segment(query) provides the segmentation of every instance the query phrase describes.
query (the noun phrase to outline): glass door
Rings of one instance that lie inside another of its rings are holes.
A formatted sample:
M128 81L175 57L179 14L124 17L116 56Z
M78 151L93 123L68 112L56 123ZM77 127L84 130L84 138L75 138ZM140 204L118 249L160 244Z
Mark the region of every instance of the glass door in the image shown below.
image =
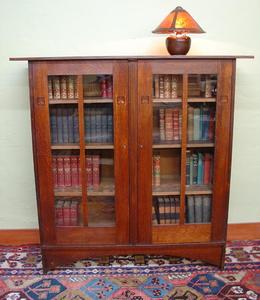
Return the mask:
M138 71L139 85L138 103L139 111L138 120L140 125L138 138L139 150L139 179L138 208L139 222L144 224L143 218L147 218L144 233L139 232L139 241L150 243L171 243L203 241L210 241L211 235L212 200L214 181L215 137L215 126L218 80L218 71L216 64L208 62L206 67L199 62L179 61L172 62L164 61L139 61Z
M49 64L47 77L48 89L48 102L52 179L52 190L54 197L54 206L56 243L79 243L102 244L127 243L129 238L128 219L129 210L128 197L128 91L127 84L128 80L127 65L123 62L115 64L111 62L104 63L86 62L82 65L72 65L70 71L62 71L62 65L58 69Z

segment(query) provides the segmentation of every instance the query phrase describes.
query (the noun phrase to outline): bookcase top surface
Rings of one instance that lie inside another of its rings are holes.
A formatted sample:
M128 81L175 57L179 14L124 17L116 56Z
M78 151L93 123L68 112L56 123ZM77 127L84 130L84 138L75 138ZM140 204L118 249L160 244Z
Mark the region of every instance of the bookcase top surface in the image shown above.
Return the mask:
M195 55L175 55L173 56L167 55L165 56L75 56L53 57L12 57L8 59L11 61L56 61L79 60L133 60L201 60L205 59L209 60L242 59L252 59L255 57L251 55L211 55L207 56Z

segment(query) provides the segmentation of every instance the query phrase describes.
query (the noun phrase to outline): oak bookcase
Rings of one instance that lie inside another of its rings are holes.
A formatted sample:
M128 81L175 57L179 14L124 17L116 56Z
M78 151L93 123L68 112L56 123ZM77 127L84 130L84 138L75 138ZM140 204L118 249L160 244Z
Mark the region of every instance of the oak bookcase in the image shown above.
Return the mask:
M30 97L35 175L43 264L44 271L87 257L132 254L163 254L203 260L223 268L225 252L231 161L236 58L253 58L246 56L148 56L144 57L57 57L13 58L9 60L27 60L29 64Z

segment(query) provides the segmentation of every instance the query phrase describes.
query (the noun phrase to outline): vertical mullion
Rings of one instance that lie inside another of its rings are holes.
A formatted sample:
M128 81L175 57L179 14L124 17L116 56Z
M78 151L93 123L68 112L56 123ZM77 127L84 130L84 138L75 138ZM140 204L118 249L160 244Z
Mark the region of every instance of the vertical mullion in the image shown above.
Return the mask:
M86 226L88 225L88 221L87 202L87 192L86 177L85 156L85 142L84 121L84 108L83 87L83 77L82 75L77 77L78 79L77 81L79 98L78 101L79 130L80 152L80 165L81 171L80 175L81 177L82 199L81 214L83 217L83 225Z
M185 203L186 181L186 160L187 138L187 111L188 89L188 75L184 73L183 77L183 81L182 110L182 132L181 153L181 185L180 206L180 223L182 226L185 222Z

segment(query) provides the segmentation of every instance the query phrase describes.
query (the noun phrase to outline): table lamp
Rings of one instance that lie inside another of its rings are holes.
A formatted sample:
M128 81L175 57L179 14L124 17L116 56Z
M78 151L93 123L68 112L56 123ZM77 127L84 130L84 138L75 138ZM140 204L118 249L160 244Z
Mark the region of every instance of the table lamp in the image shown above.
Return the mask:
M190 33L205 33L205 32L192 17L187 11L182 8L183 7L178 6L171 12L153 32L153 33L166 34L174 34L169 36L166 40L166 44L169 54L174 55L183 55L187 54L190 48L191 42L191 38L185 34Z

